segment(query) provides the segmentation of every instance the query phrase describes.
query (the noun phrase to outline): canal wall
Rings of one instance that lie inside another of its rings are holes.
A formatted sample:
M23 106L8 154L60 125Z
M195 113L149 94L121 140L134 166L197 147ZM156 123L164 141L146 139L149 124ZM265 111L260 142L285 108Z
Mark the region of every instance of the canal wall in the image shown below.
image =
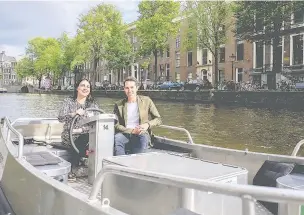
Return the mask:
M209 90L197 92L187 91L168 91L150 90L148 91L138 91L138 94L148 96L154 100L176 101L181 102L208 103L213 103L217 105L231 105L247 106L268 107L272 108L279 107L304 107L304 91L236 91L219 91ZM109 91L93 91L94 96L98 97L121 98L125 97L125 91L111 90ZM74 91L63 91L57 90L55 91L39 91L40 93L49 94L72 95Z

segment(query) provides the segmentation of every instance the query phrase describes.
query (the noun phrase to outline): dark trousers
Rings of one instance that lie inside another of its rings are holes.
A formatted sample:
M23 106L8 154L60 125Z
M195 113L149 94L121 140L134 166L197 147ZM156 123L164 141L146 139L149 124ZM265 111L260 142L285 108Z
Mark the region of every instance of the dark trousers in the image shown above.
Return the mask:
M71 148L72 156L72 162L71 160L72 167L78 166L80 161L81 156L82 157L86 157L86 150L88 149L89 135L90 134L82 134L73 142L75 142L75 146L78 148L79 152L79 154L75 151L73 147Z
M133 154L145 152L146 148L147 149L150 139L150 137L148 133L144 133L139 135L134 134L120 133L116 133L114 139L114 154L117 155L125 155L126 153L127 144L131 154Z

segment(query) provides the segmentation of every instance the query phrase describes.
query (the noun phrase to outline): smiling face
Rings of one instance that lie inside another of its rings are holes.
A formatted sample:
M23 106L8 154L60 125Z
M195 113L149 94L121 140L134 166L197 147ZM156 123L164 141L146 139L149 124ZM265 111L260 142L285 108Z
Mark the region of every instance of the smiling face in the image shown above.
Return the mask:
M77 89L78 95L78 96L82 97L86 97L90 94L91 90L91 88L90 83L86 80L84 80L80 82Z
M137 92L138 88L137 90L136 82L132 81L126 81L124 87L125 94L126 94L129 99L134 98L136 98Z

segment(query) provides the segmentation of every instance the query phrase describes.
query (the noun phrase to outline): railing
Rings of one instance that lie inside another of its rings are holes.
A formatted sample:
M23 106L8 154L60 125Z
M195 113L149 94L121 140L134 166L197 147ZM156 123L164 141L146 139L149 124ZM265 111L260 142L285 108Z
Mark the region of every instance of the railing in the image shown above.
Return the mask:
M4 118L4 123L3 127L6 129L7 126L8 130L4 130L5 136L6 134L5 140L6 142L10 141L10 132L14 133L17 137L19 141L18 148L18 158L22 158L23 153L24 139L21 133L18 132L12 125L7 117Z
M59 120L57 118L19 118L15 120L10 124L13 125L17 123L17 122L24 121L34 120L37 121L41 120L54 121L58 120L57 121Z
M299 141L295 147L291 155L292 156L296 157L298 152L300 148L304 143L304 139L300 141Z
M177 176L167 174L141 170L137 169L120 166L107 165L100 171L95 180L89 197L89 201L95 201L105 178L108 174L112 174L124 176L173 186L203 191L207 191L230 196L240 197L242 200L242 215L255 215L255 201L257 200L275 202L280 202L298 204L304 204L304 194L302 191L279 188L254 186L252 185L239 185L223 183L219 183L203 180Z
M182 131L186 133L188 137L189 141L190 144L194 144L192 137L189 131L184 128L172 126L166 125L161 125L158 127L165 128L178 131Z

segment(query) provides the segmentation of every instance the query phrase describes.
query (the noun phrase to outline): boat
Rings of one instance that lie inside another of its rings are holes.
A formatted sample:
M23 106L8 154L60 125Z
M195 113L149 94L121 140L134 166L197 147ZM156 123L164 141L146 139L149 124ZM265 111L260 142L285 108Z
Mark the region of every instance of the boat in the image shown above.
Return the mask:
M7 89L5 88L0 88L0 93L7 93Z
M33 215L60 214L121 215L175 215L179 214L192 215L202 214L207 215L268 215L272 214L287 215L294 215L303 214L304 194L300 189L304 184L304 176L302 172L304 162L304 158L296 156L304 141L299 142L291 155L270 154L216 147L202 144L195 144L189 131L184 128L165 125L160 125L161 129L183 132L187 135L188 141L177 140L160 136L153 134L151 147L145 153L113 156L113 150L115 115L103 113L86 119L82 123L91 125L88 158L84 160L88 168L88 174L73 181L69 181L67 174L71 170L70 157L70 151L62 147L60 135L64 125L55 118L21 118L11 121L7 117L3 118L0 133L0 176L1 180L0 193L0 206L2 214ZM279 175L274 184L271 178Z

